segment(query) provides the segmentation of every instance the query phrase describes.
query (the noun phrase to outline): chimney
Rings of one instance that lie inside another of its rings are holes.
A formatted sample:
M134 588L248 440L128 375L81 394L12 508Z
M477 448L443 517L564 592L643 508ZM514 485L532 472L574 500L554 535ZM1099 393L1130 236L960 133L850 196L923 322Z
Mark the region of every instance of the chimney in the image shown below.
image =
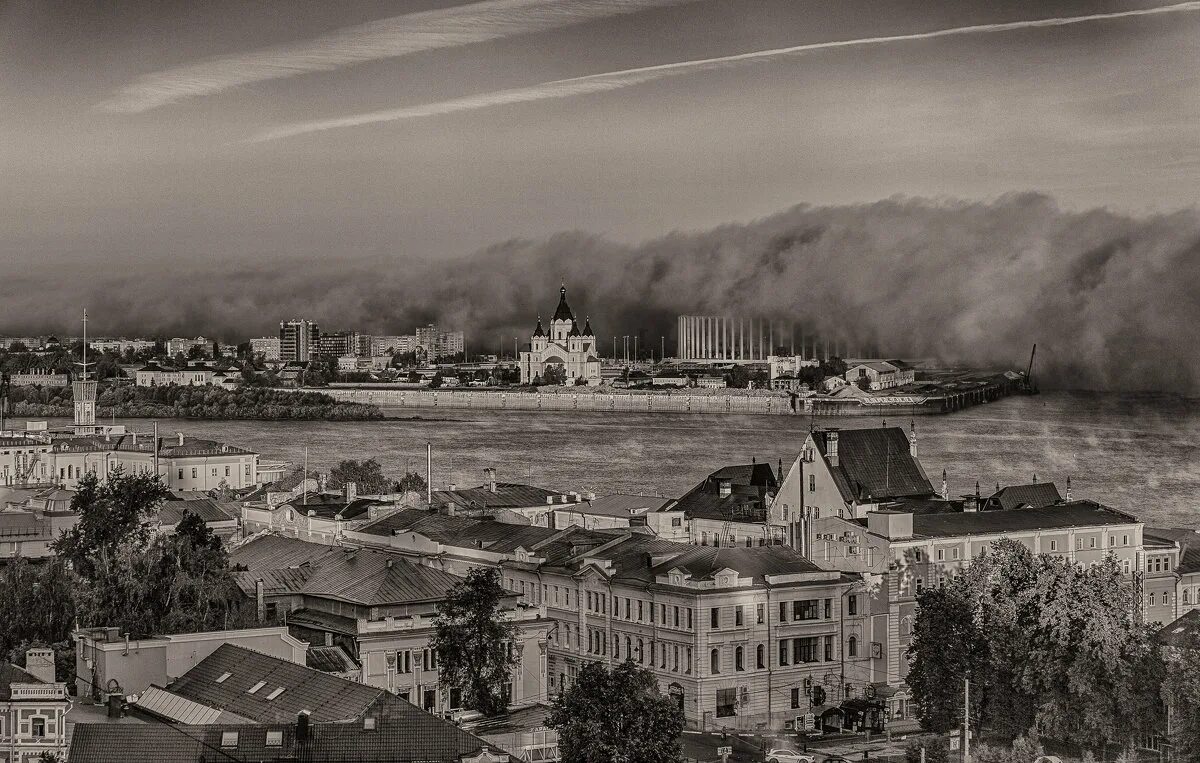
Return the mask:
M182 447L184 444L184 433L179 431L178 436L178 446Z
M309 731L309 711L303 710L298 713L296 723L295 738L298 743L304 743L308 741Z
M386 560L385 564L387 569L392 569L394 560L390 557Z
M132 436L132 445L136 446L137 444L137 433L133 431Z
M727 478L722 478L718 480L719 494L722 497L728 497L732 492L732 480Z
M915 429L915 419L910 421L910 434L909 438L910 454L915 458L917 454L917 437Z
M1066 479L1065 494L1064 498L1067 503L1072 502L1072 497L1071 480L1069 475Z
M839 465L838 446L838 430L834 429L829 429L826 434L827 458L831 466L837 467Z
M259 623L264 622L265 618L264 583L263 579L260 578L255 581L255 592L257 619Z
M487 481L488 491L495 495L497 491L496 478L496 469L489 467L484 470L485 478Z
M944 468L942 476L941 491L941 496L943 500L949 500L948 489L948 485L947 472Z
M52 650L47 648L33 648L26 651L25 671L44 683L55 683L55 669L54 654Z
M357 497L357 482L350 481L344 484L344 498L347 503L354 501Z

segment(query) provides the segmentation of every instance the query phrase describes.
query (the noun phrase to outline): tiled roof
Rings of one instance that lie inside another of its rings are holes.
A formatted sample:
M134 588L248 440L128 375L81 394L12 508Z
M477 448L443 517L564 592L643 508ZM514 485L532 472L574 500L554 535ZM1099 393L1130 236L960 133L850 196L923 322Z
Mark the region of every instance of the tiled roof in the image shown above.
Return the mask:
M846 429L837 432L838 466L830 465L830 470L844 500L848 502L860 501L875 502L892 498L915 496L933 496L934 490L918 461L912 454L909 441L903 430L897 427ZM812 433L817 448L828 462L829 447L832 431L818 430Z
M327 555L342 552L331 546L307 542L302 540L273 535L263 535L251 539L232 550L229 557L231 566L240 566L252 571L279 569L298 567L305 563L312 563Z
M1043 482L1021 485L1006 486L986 499L988 509L999 509L1006 510L1024 507L1037 508L1055 505L1063 500L1053 482Z
M665 508L672 511L683 511L691 518L702 518L741 522L763 521L767 505L766 493L777 490L776 476L769 463L756 463L744 465L726 466L714 472L690 491L673 503L668 504ZM731 493L725 496L720 495L720 483L726 480L730 481Z
M204 523L225 521L236 519L240 516L240 511L236 504L224 503L208 498L193 500L169 500L164 502L158 511L158 519L161 524L168 525L176 525L181 521L185 512L195 513Z
M0 701L11 701L11 685L15 683L40 684L44 682L17 666L3 661L0 665Z
M1158 631L1157 636L1160 641L1166 645L1179 648L1196 647L1200 646L1200 609L1192 609L1171 623L1164 626Z
M552 497L558 499L562 493L537 487L512 483L497 483L495 494L486 486L453 490L437 490L432 493L433 505L438 506L450 504L466 509L493 509L547 506L547 498Z
M760 578L764 575L790 574L821 571L819 567L793 549L781 546L767 546L751 548L719 547L694 547L689 551L660 564L653 569L656 574L663 574L673 568L684 568L697 580L712 580L718 571L728 568L737 570L740 576Z
M357 498L347 503L343 495L307 492L278 505L289 507L301 514L311 513L316 516L328 519L339 518L345 520L357 518L369 512L370 506L389 505L384 501L368 498Z
M572 506L563 507L562 510L571 511L582 514L621 517L625 518L650 511L658 511L671 502L668 498L651 496L616 494L601 497Z
M445 533L462 531L472 525L479 523L481 519L445 515L431 510L407 508L390 514L361 527L356 531L379 536L392 536L397 531L414 531L431 538L440 537Z
M326 673L349 673L357 670L361 667L339 646L310 646L306 655L306 666Z
M1050 507L947 514L913 515L913 531L915 537L953 537L1001 533L1014 531L1114 525L1129 525L1138 523L1137 519L1132 516L1094 502L1081 500Z

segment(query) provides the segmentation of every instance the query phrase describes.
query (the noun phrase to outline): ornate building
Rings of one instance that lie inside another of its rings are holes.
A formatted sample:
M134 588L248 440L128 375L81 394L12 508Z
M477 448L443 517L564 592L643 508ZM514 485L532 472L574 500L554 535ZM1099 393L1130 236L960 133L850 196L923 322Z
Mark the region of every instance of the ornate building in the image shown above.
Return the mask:
M560 288L560 300L550 323L550 330L548 334L544 331L540 316L528 350L520 353L521 384L528 384L535 380L544 380L547 369L556 366L563 368L565 384L576 384L578 379L583 379L586 384L599 385L601 378L601 363L597 353L597 341L588 318L581 330L566 300L565 285Z

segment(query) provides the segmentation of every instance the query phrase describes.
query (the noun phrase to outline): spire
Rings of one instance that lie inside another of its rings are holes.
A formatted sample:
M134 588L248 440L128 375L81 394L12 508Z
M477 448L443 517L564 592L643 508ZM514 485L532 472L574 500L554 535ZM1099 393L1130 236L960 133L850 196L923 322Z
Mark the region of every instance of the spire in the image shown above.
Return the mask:
M1038 479L1036 473L1033 474L1033 478L1032 480L1033 484L1038 484Z
M574 322L574 316L566 300L566 289L564 284L560 288L560 300L553 316L552 321L568 320Z
M594 337L595 335L590 323L590 315L585 318L585 323L583 331L583 336Z
M538 337L544 337L545 335L542 324L540 314L538 316L536 328L533 336Z

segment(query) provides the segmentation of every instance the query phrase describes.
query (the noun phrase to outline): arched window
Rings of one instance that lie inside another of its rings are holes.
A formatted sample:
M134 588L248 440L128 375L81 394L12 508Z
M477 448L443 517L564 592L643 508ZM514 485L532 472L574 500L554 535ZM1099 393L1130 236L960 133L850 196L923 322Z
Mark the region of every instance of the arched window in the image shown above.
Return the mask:
M639 664L644 664L644 644L643 640L639 638L637 642L637 657Z
M712 649L710 656L710 672L713 674L720 674L720 654L718 649Z
M1182 604L1187 605L1190 603L1189 591L1184 588L1182 596Z
M625 638L625 651L627 659L632 659L633 655L631 638L627 635Z
M765 669L765 647L763 644L759 644L756 649L756 665L758 669Z
M744 650L742 646L738 646L735 650L735 670L740 671L745 671L744 662Z
M854 636L850 636L847 643L847 655L850 657L857 657L857 638Z

